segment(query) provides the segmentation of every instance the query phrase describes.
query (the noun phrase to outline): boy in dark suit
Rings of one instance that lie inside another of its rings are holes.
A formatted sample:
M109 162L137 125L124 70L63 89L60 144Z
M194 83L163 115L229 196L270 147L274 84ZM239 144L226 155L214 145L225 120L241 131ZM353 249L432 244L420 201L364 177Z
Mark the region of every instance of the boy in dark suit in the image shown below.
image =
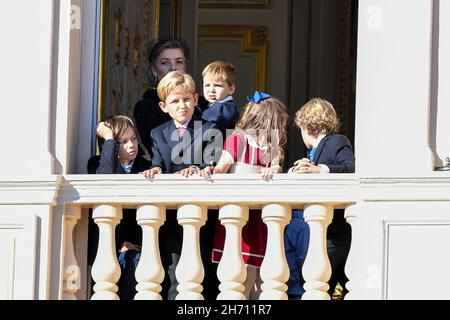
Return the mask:
M308 150L308 157L296 161L289 172L296 174L323 173L353 173L355 169L355 160L350 142L347 137L336 133L340 124L333 106L326 100L319 98L314 98L299 109L296 114L295 124L300 128L303 140ZM304 292L303 286L304 282L301 271L307 252L309 240L309 228L303 218L303 210L293 210L291 223L285 229L285 249L290 271L290 277L288 283L288 295L290 299L300 299ZM334 210L334 218L327 231L327 250L332 269L332 274L329 282L330 288L329 293L331 296L338 281L343 287L348 280L345 275L344 269L351 242L351 227L346 223L343 210Z
M203 120L213 122L218 126L222 133L224 142L226 138L226 130L230 129L234 130L236 123L239 118L239 113L235 104L232 96L236 89L235 78L236 80L236 71L233 65L227 62L221 61L215 61L206 66L202 73L203 81L203 92L204 96L209 103L207 108L203 111L202 118Z
M194 110L198 100L194 82L191 76L178 71L174 71L167 74L158 84L157 91L160 101L160 109L169 114L172 119L151 131L153 157L152 162L152 168L144 172L144 176L148 179L153 179L156 174L167 173L178 173L187 177L198 173L202 169L214 163L220 158L223 142L221 134L214 123L205 121L199 118L194 117ZM182 241L182 229L176 218L176 212L167 212L166 221L160 232L160 244L161 258L171 284L163 283L163 298L168 290L168 299L174 299L177 294L176 288L178 284L175 275L175 270L181 255ZM215 297L215 293L218 289L215 273L210 270L212 264L209 258L212 252L213 236L216 218L215 213L209 212L207 221L200 234L202 256L205 269L205 288L204 292L205 298Z
M125 116L114 116L106 119L98 124L96 131L101 147L101 155L91 157L88 162L88 174L137 174L151 167L151 163L141 156L138 156L138 148L137 131L132 120ZM121 267L121 276L118 283L119 287L118 295L123 300L132 300L136 292L135 287L137 283L134 276L137 265L140 257L141 229L136 222L136 210L132 209L124 209L122 222L117 226L116 235L116 248L120 248L119 251L118 260ZM98 235L92 219L90 219L92 233L90 237L93 247ZM93 258L89 259L93 262Z

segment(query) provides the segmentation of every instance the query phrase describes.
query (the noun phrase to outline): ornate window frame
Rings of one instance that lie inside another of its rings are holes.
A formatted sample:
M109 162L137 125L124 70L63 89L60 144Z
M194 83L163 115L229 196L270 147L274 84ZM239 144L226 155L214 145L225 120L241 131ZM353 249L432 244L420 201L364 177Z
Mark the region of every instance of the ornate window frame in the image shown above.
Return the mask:
M241 39L243 44L242 51L245 53L256 53L257 63L257 89L261 91L266 90L267 80L268 43L267 40L269 31L266 27L260 26L231 26L209 25L200 25L198 29L198 38L237 38Z

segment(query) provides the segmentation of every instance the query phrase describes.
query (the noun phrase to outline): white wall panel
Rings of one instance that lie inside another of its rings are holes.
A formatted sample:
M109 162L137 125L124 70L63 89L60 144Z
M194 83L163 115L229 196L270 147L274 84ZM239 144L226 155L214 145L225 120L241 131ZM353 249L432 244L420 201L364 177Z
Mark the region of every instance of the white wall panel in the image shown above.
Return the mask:
M415 223L393 224L388 227L387 284L387 299L450 299L450 218L448 224L430 223L419 222Z
M0 300L21 299L36 299L36 260L37 222L37 218L34 214L26 217L15 217L12 215L5 215L3 211L0 217Z

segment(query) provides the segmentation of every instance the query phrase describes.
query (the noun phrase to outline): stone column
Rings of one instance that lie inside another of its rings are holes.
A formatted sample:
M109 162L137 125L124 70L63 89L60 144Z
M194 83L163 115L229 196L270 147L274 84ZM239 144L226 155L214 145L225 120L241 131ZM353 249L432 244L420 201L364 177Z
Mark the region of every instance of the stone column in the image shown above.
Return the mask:
M217 271L218 278L221 283L219 287L220 293L217 298L219 300L246 300L244 293L245 289L244 284L247 274L246 267L242 257L242 229L248 220L249 216L249 210L247 206L233 205L224 205L219 212L219 219L226 230L224 247L222 256Z
M119 298L117 294L118 288L116 284L120 278L121 272L117 258L115 242L115 228L122 218L122 209L120 205L99 205L94 207L93 212L93 218L99 229L99 240L97 254L91 271L92 277L96 283L93 289L95 293L92 297L92 300L118 300Z
M179 284L177 288L178 294L175 300L204 300L202 293L203 287L201 284L204 278L204 267L201 259L199 237L200 228L205 224L207 216L207 208L192 204L179 206L177 216L179 224L183 226L183 240L181 256L175 272Z
M75 293L81 288L80 279L81 271L76 259L75 255L73 237L73 232L74 228L81 216L81 205L76 205L66 204L65 209L63 223L63 242L62 246L63 264L62 277L63 275L63 285L62 300L77 300Z
M356 272L355 267L358 265L357 262L358 257L355 248L359 243L357 226L356 222L357 218L356 209L356 204L352 204L347 207L345 211L345 216L346 220L351 226L351 231L352 241L348 257L346 263L345 267L345 271L346 275L349 280L345 285L347 290L350 291L345 295L345 299L348 300L354 299L356 296L355 285L354 287Z
M136 216L138 224L142 227L142 247L140 260L136 272L136 279L138 283L135 289L139 292L135 295L135 300L162 300L160 293L162 289L161 284L164 279L165 273L161 261L158 236L159 230L165 219L165 213L166 209L164 207L153 205L144 205L139 207L138 207Z
M326 242L327 226L332 222L333 206L324 204L311 204L304 207L304 220L308 223L310 231L310 238L307 255L302 269L302 273L305 280L304 288L305 292L302 297L302 300L330 300L330 296L327 292L329 288L328 281L331 275L331 265L328 258Z
M265 256L260 270L261 278L263 281L262 287L262 292L260 296L260 300L287 300L287 285L285 284L289 278L289 269L286 258L284 243L284 231L285 227L289 222L291 218L291 207L286 205L270 204L263 207L262 212L262 218L267 227L268 235Z

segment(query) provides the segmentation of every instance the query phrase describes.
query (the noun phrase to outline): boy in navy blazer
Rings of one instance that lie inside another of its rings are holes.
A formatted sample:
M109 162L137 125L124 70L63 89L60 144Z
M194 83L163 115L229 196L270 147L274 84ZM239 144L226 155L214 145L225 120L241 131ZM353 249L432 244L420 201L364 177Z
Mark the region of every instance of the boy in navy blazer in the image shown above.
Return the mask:
M151 134L152 140L152 168L144 172L144 176L148 179L153 179L156 174L165 173L179 173L185 176L190 176L219 159L223 143L220 131L214 123L194 117L194 111L198 101L198 95L195 91L195 83L191 76L177 71L172 71L161 80L157 88L157 93L161 100L160 108L170 115L172 119L152 130Z
M355 160L351 145L347 137L335 133L338 129L340 124L333 106L326 100L319 98L314 98L304 105L297 111L295 121L301 132L303 140L308 150L308 157L296 161L289 172L295 174L324 173L355 173ZM288 283L288 295L290 299L300 299L304 292L303 285L304 281L301 271L307 252L309 240L309 228L303 218L303 210L293 210L291 223L286 227L285 236L285 249L290 271L290 277ZM351 242L351 227L346 223L343 210L334 210L334 218L327 231L327 250L332 269L332 274L329 282L330 288L329 293L331 296L338 281L343 287L348 280L345 275L344 269Z
M160 109L169 114L172 119L151 131L153 157L152 162L152 168L144 172L144 176L151 181L157 174L166 173L178 173L187 177L198 173L202 169L214 163L220 158L223 142L220 131L214 123L205 121L194 117L194 110L198 100L194 81L191 76L175 71L168 73L158 84L157 91L160 101ZM171 300L176 298L177 293L176 288L178 284L175 274L175 270L181 255L182 241L182 229L176 218L176 212L167 212L165 225L160 230L160 244L161 258L165 269L168 275L169 285L167 282L163 283L163 297L167 294L167 298ZM202 257L210 257L212 249L215 218L209 216L205 226L201 230L200 236L201 242ZM209 281L209 276L214 276L209 270L208 259L203 259L205 266L205 296L210 295L208 286L211 282L214 288L216 280Z
M206 121L214 122L218 126L222 133L224 142L227 129L234 130L236 123L239 118L239 113L235 104L232 96L236 89L236 70L232 64L224 61L215 61L206 66L202 73L203 81L203 92L204 96L209 103L207 108L203 111L202 118Z

